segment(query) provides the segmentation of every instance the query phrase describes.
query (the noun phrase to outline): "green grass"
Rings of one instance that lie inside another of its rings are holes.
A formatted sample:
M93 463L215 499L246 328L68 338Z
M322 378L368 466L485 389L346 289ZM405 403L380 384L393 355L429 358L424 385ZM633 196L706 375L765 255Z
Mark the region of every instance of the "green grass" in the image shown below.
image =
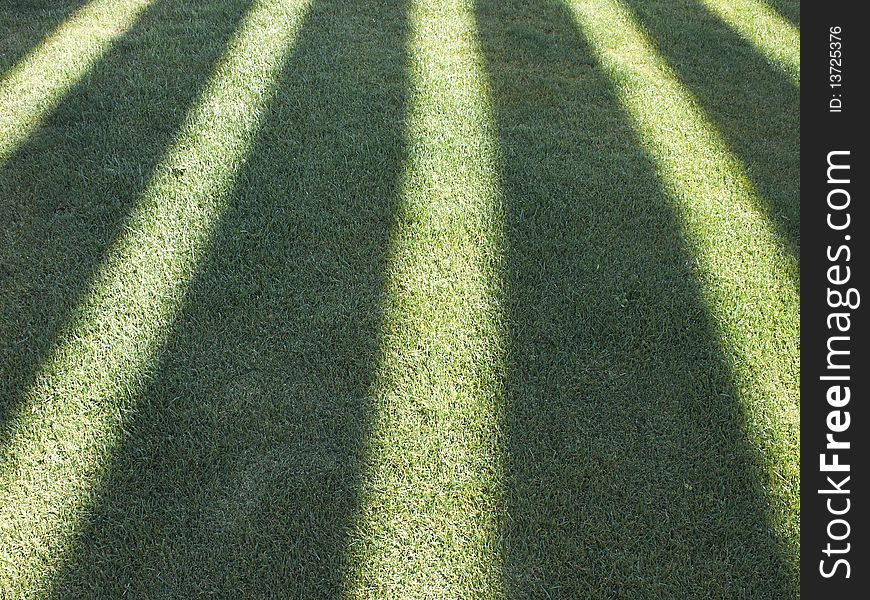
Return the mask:
M153 0L126 26L123 4L108 4L102 18L125 25L96 50L86 22L67 37L50 37L85 2L23 3L0 0L0 98L0 133L7 132L0 178L0 598L285 598L792 598L798 596L799 484L798 378L799 104L789 27L799 27L799 3L752 0L437 0L227 0L192 4ZM763 15L767 28L742 32L740 18ZM706 5L738 7L741 17L727 21ZM51 98L31 102L34 89L51 89Z
M0 76L19 61L43 39L83 4L84 0L58 2L51 0L5 0L0 15L0 30L4 34L0 42Z

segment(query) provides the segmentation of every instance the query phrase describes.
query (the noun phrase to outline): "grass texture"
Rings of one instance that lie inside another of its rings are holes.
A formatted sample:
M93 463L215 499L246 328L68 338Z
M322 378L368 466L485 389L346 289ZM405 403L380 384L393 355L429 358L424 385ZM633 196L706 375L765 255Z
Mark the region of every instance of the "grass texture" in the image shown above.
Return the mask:
M798 596L799 486L799 3L787 0L222 0L189 4L164 0L0 2L0 598L699 598L793 598Z

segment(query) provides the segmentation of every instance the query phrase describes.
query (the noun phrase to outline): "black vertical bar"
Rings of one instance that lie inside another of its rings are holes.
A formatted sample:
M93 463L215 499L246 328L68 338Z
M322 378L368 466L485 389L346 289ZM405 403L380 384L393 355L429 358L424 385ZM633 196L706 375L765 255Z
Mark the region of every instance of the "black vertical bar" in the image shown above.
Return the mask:
M866 598L868 565L866 521L867 501L866 436L867 416L866 320L861 294L866 291L868 214L866 209L867 149L861 125L868 101L863 79L867 64L866 29L858 14L858 3L805 3L806 36L802 36L802 190L801 194L802 334L802 445L801 587L804 598Z

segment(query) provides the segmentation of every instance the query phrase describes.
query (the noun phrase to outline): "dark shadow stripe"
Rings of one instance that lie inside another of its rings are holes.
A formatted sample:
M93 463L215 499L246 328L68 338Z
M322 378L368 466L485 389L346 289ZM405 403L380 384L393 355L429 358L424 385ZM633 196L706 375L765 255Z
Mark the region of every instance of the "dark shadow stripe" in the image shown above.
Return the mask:
M364 441L369 429L368 395L380 345L387 250L399 193L398 182L405 146L407 8L403 0L315 1L295 45L210 248L187 295L185 305L147 387L135 403L123 437L65 573L56 582L55 597L116 597L332 598L341 596L346 572L347 531L355 517Z
M0 79L44 40L52 34L62 23L87 2L86 0L4 0L0 5Z
M770 528L763 480L741 428L743 420L732 375L697 280L698 275L681 222L614 89L564 4L557 0L537 2L477 0L476 15L492 90L502 158L501 177L505 206L507 354L505 445L504 586L508 598L777 598L797 595L796 556L785 556Z
M800 93L790 79L717 16L699 2L651 2L643 0L622 0L632 10L635 19L651 37L656 49L667 61L679 79L698 100L729 148L740 160L763 202L763 206L781 242L793 257L799 258L800 226Z
M198 96L249 0L232 0L217 4L184 5L170 0L157 0L94 68L0 168L0 386L0 444L9 436L7 420L53 348L61 328L68 323L107 250L113 243L180 127L190 104Z
M780 16L798 28L800 28L800 0L758 0L765 3L771 8Z

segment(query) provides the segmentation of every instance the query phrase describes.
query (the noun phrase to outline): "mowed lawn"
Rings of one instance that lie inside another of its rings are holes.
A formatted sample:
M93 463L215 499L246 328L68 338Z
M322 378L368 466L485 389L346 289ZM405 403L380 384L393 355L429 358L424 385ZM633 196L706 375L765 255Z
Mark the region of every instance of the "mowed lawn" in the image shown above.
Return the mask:
M469 598L777 599L798 597L799 485L799 2L777 0L0 0L0 598Z

